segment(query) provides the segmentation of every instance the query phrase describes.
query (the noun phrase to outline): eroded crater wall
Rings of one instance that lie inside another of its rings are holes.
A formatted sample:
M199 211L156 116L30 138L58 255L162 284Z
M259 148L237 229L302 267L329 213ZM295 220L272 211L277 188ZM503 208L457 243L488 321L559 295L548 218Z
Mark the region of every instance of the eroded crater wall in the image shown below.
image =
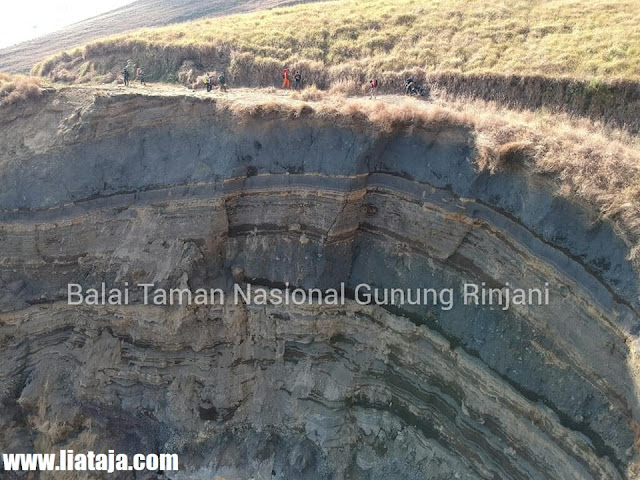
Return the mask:
M638 325L637 273L628 258L628 248L608 223L595 221L588 208L554 195L552 183L523 169L496 175L479 172L474 163L474 135L466 126L440 123L420 129L383 131L359 116L328 122L309 111L294 119L277 113L245 118L203 100L125 96L65 99L64 92L42 100L37 112L7 112L0 153L0 320L2 404L0 448L19 452L66 446L181 452L186 473L245 477L274 472L278 478L436 478L629 478L635 459L637 404L634 346ZM350 292L361 282L380 287L459 289L464 282L533 287L550 283L550 306L466 307L458 300L450 311L433 306L362 307L351 301L340 307L67 307L66 284L73 282L88 287L125 282L230 289L234 282L326 288L345 282Z

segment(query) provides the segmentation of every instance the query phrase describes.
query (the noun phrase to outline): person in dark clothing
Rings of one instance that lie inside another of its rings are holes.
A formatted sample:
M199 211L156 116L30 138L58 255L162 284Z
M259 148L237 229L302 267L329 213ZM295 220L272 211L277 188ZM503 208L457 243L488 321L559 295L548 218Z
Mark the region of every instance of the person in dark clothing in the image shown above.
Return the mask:
M405 80L406 85L406 94L409 95L415 92L415 83L412 77L410 77Z
M430 91L429 93L429 88L415 82L413 78L410 77L406 79L406 89L405 94L412 96L429 97Z
M297 69L294 76L295 84L295 88L296 90L300 90L301 86L301 75L299 71Z
M129 80L130 76L128 71L126 67L125 67L123 71L123 74L124 86L128 86L129 84Z
M220 90L226 92L227 92L226 81L226 79L223 73L221 73L218 77L218 81Z

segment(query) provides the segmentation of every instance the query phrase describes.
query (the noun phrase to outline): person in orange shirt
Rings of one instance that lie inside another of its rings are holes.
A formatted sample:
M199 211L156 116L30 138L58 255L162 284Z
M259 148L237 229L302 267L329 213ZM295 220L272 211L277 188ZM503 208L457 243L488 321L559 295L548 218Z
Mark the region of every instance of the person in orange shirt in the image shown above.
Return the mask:
M291 85L289 77L289 71L285 66L282 70L282 74L283 78L282 88L284 89L286 88L291 89Z

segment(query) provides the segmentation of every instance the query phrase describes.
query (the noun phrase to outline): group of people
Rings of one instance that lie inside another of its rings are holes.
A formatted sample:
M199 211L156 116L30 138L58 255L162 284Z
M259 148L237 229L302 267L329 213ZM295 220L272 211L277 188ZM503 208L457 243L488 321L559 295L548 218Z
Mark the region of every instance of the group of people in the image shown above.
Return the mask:
M415 81L411 76L405 80L405 94L412 96L429 96L429 92L428 87L418 84Z
M287 67L282 68L282 75L283 79L282 88L285 89L292 89L290 78L290 73ZM294 89L299 91L302 87L302 77L300 71L296 70L294 74Z
M408 95L418 95L423 96L428 95L428 90L424 87L416 83L412 77L405 79L405 93ZM282 89L292 89L291 76L289 69L285 66L282 70ZM374 78L369 81L369 90L371 99L377 98L379 83L377 79ZM206 72L202 79L208 93L213 89L213 78L215 74ZM299 91L302 87L302 76L299 70L295 70L293 77L294 83L292 88ZM145 80L145 72L139 65L136 69L135 74L141 85L146 85ZM227 91L225 74L221 73L217 77L218 84L221 91ZM129 86L130 82L130 74L128 68L126 66L123 71L124 86Z
M427 95L428 91L425 87L417 84L411 76L405 80L405 93L408 95L418 95L423 96ZM283 77L282 89L291 89L292 87L290 76L290 70L285 66L282 70L282 79ZM373 99L377 98L379 83L376 78L372 78L369 82L369 98ZM295 85L294 89L299 90L302 85L302 77L299 70L296 70L294 76Z
M145 79L145 75L144 71L141 67L137 67L135 73L141 85L145 85L146 87ZM125 86L129 86L130 82L130 75L129 71L127 67L125 67L122 72L123 76L124 84Z
M213 78L212 80L213 75L210 73L206 73L203 77L203 82L206 86L207 93L213 89ZM226 79L223 73L220 73L217 78L219 87L220 90L225 92L227 91L226 84Z
M285 66L282 70L282 79L283 77L282 89L291 89L292 87L290 77L290 73L289 69ZM294 89L299 91L302 87L302 77L300 71L296 70L294 74ZM376 98L378 89L378 79L370 79L370 98Z

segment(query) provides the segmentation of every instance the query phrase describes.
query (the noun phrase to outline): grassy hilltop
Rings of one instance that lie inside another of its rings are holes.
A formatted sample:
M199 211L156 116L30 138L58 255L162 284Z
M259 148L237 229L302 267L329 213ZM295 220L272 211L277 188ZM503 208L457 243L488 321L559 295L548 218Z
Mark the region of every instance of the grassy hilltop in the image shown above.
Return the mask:
M509 75L538 75L584 79L640 79L640 11L635 0L516 0L498 3L490 0L337 0L210 19L198 20L166 27L145 29L96 41L79 50L47 59L34 67L34 73L46 75L53 73L60 79L83 81L109 72L127 55L150 66L148 73L157 79L177 79L177 72L186 59L204 67L221 62L229 67L244 68L249 63L253 67L243 74L260 76L260 69L277 67L284 62L304 61L307 70L328 75L328 81L353 70L365 73L397 72L416 67L429 72L450 72Z
M13 73L29 71L34 64L65 49L73 48L106 36L135 30L139 28L173 24L197 18L217 16L265 9L315 0L144 0L136 0L121 7L71 25L60 30L28 41L0 49L0 71Z

